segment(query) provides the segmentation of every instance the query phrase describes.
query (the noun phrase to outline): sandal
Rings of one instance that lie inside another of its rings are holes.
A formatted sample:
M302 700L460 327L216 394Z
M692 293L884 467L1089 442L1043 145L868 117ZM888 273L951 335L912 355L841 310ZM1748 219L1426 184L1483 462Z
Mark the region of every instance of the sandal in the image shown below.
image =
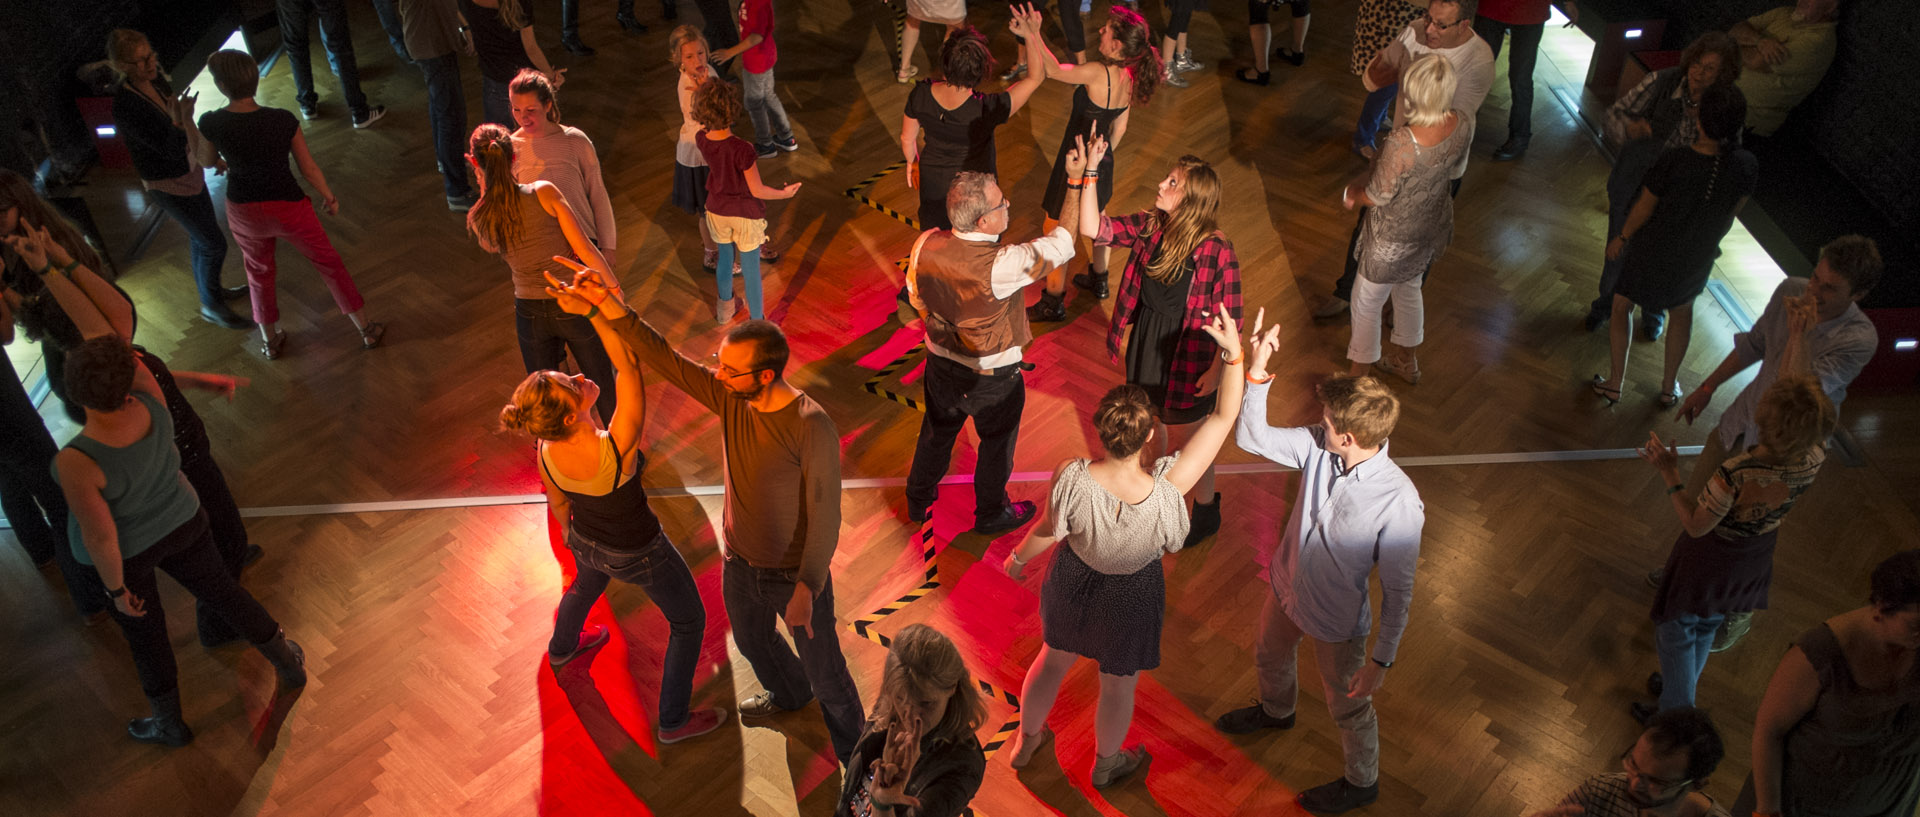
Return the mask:
M899 84L910 84L920 71L916 65L908 65L905 69L896 73L896 82Z
M1022 769L1030 762L1033 755L1054 738L1051 728L1043 724L1043 729L1039 734L1029 737L1023 732L1019 732L1020 742L1019 748L1010 755L1010 766L1015 769Z
M1657 401L1660 406L1664 408L1671 408L1678 404L1683 395L1681 388L1676 381L1668 390L1658 396Z
M269 360L278 359L282 353L288 334L283 330L276 330L271 338L261 340L258 349L263 356Z
M1250 66L1239 70L1234 77L1243 82L1260 86L1266 86L1270 84L1271 71L1258 71Z
M1606 401L1608 407L1617 404L1621 395L1621 390L1616 387L1608 387L1604 376L1596 373L1590 381L1590 387L1595 395Z
M363 349L370 350L379 347L384 336L385 326L380 322L370 322L367 326L359 330Z

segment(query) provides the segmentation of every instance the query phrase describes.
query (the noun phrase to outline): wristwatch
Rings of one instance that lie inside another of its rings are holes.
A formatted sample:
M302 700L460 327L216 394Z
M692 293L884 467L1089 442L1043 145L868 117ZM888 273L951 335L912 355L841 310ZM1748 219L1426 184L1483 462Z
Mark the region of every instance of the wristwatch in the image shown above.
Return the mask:
M1394 662L1389 661L1385 662L1381 661L1374 657L1372 660L1375 664L1384 669L1393 667Z
M116 589L110 589L106 591L109 598L115 599L127 595L129 592L127 588L123 586Z

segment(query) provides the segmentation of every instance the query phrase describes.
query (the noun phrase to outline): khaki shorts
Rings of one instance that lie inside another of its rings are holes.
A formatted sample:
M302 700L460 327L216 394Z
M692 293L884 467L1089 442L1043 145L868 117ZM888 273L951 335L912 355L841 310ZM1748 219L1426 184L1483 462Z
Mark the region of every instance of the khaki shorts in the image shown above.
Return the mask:
M766 220L718 215L709 211L705 215L706 221L712 240L717 244L733 243L740 252L752 252L765 243Z

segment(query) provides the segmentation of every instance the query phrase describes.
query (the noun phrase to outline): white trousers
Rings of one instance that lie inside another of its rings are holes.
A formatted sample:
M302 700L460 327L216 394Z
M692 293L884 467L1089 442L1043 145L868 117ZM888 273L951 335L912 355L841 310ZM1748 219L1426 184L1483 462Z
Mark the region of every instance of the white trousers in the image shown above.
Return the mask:
M1381 360L1381 311L1391 295L1395 322L1391 342L1403 347L1415 347L1423 342L1423 311L1422 275L1398 284L1379 284L1360 276L1356 278L1352 291L1351 308L1351 335L1347 356L1353 362L1371 364Z

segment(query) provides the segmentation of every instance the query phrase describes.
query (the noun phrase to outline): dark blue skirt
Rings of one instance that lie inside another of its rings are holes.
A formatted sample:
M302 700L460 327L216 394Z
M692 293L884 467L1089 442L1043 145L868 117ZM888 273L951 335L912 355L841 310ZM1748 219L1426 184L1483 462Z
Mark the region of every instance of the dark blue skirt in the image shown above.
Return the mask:
M1157 559L1134 573L1118 575L1101 573L1088 566L1064 540L1057 544L1050 571L1043 583L1041 600L1044 640L1049 647L1094 659L1103 673L1124 677L1160 665L1160 645L1165 603L1165 581L1162 563Z

